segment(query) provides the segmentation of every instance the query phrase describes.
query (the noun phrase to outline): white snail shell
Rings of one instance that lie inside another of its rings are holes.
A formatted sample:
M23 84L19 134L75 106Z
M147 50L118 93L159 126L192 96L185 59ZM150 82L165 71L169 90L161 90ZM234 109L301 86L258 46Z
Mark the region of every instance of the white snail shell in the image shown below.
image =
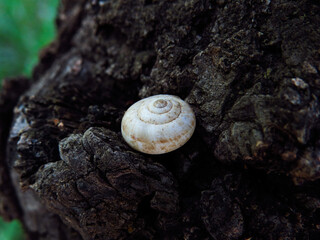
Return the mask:
M132 105L125 113L121 123L121 129L122 135L126 142L133 148L141 152L151 154L160 154L170 152L184 145L191 137L194 131L196 123L194 112L188 104L176 96L162 94L149 97L141 100Z

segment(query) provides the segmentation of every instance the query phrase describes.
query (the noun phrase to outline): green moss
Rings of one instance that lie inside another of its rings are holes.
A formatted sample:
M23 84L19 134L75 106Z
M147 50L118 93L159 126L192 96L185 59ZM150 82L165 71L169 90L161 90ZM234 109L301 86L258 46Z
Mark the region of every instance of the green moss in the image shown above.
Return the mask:
M267 68L267 70L265 74L264 73L264 78L267 78L265 79L269 78L272 71L272 69L271 68Z

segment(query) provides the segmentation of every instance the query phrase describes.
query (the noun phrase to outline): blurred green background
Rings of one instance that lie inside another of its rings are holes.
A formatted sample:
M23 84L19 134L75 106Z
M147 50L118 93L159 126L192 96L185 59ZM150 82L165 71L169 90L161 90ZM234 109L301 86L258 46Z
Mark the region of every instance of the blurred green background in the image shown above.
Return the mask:
M45 46L53 40L55 35L55 28L54 21L56 14L59 0L0 0L0 88L2 87L2 78L23 75L30 76L33 68L37 62L39 50ZM0 216L0 240L20 240L24 239L21 224L16 220L9 223L5 222Z
M39 50L52 41L55 35L54 19L56 15L57 6L59 0L0 0L0 78L22 75L30 76L32 69L37 62Z
M4 221L0 218L0 239L3 240L22 240L24 239L22 227L19 221L17 220L15 220L9 223Z

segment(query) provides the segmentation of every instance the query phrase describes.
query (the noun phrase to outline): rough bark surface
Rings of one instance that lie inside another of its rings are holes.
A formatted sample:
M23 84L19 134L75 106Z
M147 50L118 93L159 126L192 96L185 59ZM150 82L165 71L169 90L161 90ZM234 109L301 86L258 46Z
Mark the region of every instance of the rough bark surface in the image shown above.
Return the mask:
M320 102L320 5L318 1L260 0L246 1L214 0L143 0L127 1L93 0L89 1L62 0L57 19L58 38L41 53L40 62L34 70L32 79L18 78L6 81L0 95L0 174L0 213L8 219L21 218L30 239L243 239L320 239ZM197 123L195 134L187 144L174 152L157 156L146 155L130 149L121 137L120 124L124 111L138 99L161 93L178 95L190 104L196 113Z

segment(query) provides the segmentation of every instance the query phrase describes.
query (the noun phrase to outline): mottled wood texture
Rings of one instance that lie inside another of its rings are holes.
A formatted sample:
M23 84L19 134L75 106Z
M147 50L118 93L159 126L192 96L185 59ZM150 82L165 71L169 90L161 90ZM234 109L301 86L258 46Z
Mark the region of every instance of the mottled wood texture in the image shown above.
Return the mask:
M51 45L42 51L40 63L34 70L32 79L17 78L6 81L0 95L0 141L1 145L0 164L0 214L8 219L21 218L30 239L190 239L320 239L320 117L319 97L320 93L320 6L318 1L267 0L239 1L180 0L88 1L63 0L57 17L58 37ZM193 138L180 149L168 154L157 156L145 155L129 148L120 135L120 124L124 111L136 100L160 93L175 94L186 100L195 111L198 124Z

